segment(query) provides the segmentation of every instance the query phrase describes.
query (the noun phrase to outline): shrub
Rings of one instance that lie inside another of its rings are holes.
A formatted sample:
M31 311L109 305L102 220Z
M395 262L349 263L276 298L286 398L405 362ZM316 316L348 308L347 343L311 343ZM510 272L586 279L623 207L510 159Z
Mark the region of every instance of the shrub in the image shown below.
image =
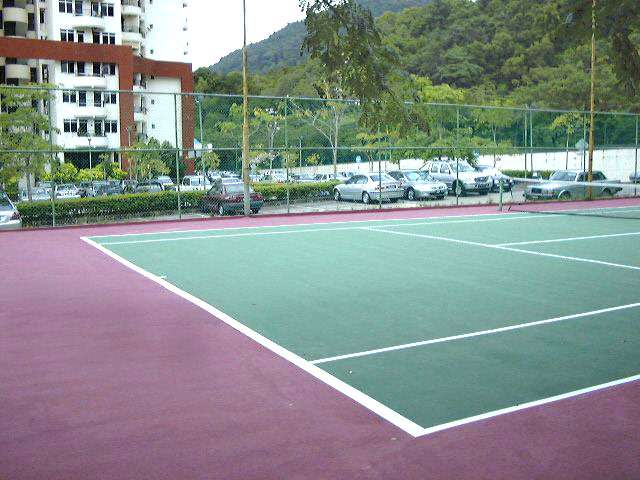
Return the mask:
M525 170L500 170L506 175L515 178L532 178L532 172L525 172ZM548 179L555 171L537 170L534 171L539 174L543 179Z
M341 182L333 181L328 182L314 183L293 183L289 184L289 196L290 200L311 200L331 196L333 191L334 186ZM282 201L287 199L287 188L286 184L278 183L257 183L252 185L255 191L263 195L266 201Z

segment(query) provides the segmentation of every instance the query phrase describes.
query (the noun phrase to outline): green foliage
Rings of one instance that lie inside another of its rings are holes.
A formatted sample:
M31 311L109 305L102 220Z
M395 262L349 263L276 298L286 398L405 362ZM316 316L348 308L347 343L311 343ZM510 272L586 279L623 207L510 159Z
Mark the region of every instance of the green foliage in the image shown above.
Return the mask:
M220 167L220 159L219 155L215 152L211 151L206 151L202 153L202 157L200 162L204 167L206 171L213 170L218 170Z
M331 194L333 187L340 182L335 181L330 182L312 183L293 183L288 185L289 195L290 200L310 200L320 198L325 198ZM254 183L253 187L255 191L263 195L266 201L284 201L287 197L287 185L283 184L259 183Z
M513 178L531 178L532 175L530 171L520 170L501 170L504 174ZM555 171L540 170L536 170L542 179L548 179Z
M319 164L320 160L320 156L316 153L315 153L306 157L305 161L307 165L312 166L316 166Z
M76 181L80 182L87 181L95 181L104 179L104 173L102 169L97 166L91 169L83 169L79 170L76 176Z
M263 74L276 69L290 68L307 60L308 56L300 54L300 47L306 34L306 30L303 22L294 22L273 34L267 39L247 46L252 71ZM206 70L212 71L219 75L213 79L217 84L218 90L209 90L210 92L233 93L241 93L240 71L242 70L242 50L237 50L223 58L215 65ZM372 14L377 17L387 12L397 12L410 7L419 6L429 2L431 0L358 0L360 5L371 10ZM259 93L253 89L259 82L254 76L250 82L250 93ZM230 83L236 89L230 90L219 90L229 88ZM237 84L233 85L233 79L238 78ZM196 83L197 89L202 85ZM289 89L287 93L293 93ZM198 89L197 91L206 91Z
M78 170L73 164L69 163L64 163L58 168L56 170L53 176L53 180L57 183L72 183L76 181L78 174Z

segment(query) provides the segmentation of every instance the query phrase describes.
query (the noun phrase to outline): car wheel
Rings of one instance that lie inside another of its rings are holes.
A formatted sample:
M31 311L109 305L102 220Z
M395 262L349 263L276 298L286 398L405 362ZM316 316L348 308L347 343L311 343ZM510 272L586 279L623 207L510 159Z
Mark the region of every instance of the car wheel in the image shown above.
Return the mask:
M220 216L224 216L226 215L226 211L223 205L221 204L219 204L218 209L218 213Z
M453 189L454 194L457 196L466 196L466 191L464 185L460 182L454 182Z
M334 200L338 202L339 201L341 201L341 196L340 192L336 189L335 191L334 189Z
M363 192L362 197L362 202L365 204L369 204L371 200L371 199L368 193L367 192Z
M605 196L612 196L615 194L612 191L607 188L603 190L602 194Z
M479 193L479 195L486 195L490 192L487 190L480 190Z
M571 195L570 192L566 191L565 191L561 193L558 198L561 200L569 200L571 199Z
M414 201L416 198L416 193L414 189L412 188L410 188L407 192L407 199L411 201Z

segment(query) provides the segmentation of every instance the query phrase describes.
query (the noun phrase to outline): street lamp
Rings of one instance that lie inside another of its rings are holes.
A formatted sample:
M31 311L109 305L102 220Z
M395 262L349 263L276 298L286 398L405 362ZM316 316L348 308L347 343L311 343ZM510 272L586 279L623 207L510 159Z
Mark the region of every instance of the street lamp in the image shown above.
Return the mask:
M202 104L202 100L204 96L200 95L195 97L195 101L198 106L199 114L200 139L201 149L200 155L201 155L202 172L203 182L203 188L206 192L206 172L204 154L204 144L203 127Z
M92 149L91 151L92 138L90 137L88 137L89 153L89 168L92 169Z

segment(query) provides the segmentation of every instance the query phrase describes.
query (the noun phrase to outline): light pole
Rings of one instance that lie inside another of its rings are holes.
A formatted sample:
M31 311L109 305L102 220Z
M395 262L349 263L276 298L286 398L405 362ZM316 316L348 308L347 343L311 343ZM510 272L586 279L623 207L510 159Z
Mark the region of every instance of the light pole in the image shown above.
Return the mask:
M204 146L203 125L202 106L202 102L203 96L196 96L195 99L197 106L198 104L199 116L200 137L201 151L200 153L201 157L202 172L203 182L203 190L207 191L206 190L206 172L204 154Z
M126 127L128 139L127 149L131 149L132 146L131 141L131 135L132 125L129 125ZM128 157L128 161L129 179L131 180L132 176L131 171L131 156L129 153ZM122 159L121 161L121 169L122 167Z
M243 0L243 126L242 171L242 175L244 187L244 215L249 216L251 212L249 174L250 169L249 160L249 122L248 77L248 63L247 40L246 15L246 0Z
M89 153L89 169L92 169L92 149L91 151L92 138L90 137L88 137Z

